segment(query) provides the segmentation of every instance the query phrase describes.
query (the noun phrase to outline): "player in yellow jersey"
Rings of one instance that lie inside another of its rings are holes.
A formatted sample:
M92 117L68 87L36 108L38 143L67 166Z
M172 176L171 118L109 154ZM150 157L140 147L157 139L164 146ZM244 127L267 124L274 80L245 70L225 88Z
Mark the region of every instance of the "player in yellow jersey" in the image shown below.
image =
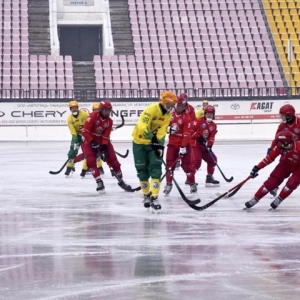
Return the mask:
M84 158L83 162L82 171L80 175L83 179L88 171L89 172L88 166L87 165L86 158ZM97 159L97 166L101 175L105 174L104 173L104 170L102 166L103 163L100 156ZM98 112L100 108L100 103L98 102L94 103L93 103L92 107L92 111L95 112L97 111Z
M141 114L132 134L133 138L133 149L134 161L141 188L144 195L144 207L149 208L150 206L155 210L161 209L161 206L158 201L158 196L160 189L160 180L162 173L162 161L164 149L164 144L168 126L172 117L172 112L174 109L177 102L177 97L172 91L164 91L160 96L159 103L154 103L145 108ZM151 177L151 183L148 182Z
M72 136L70 147L70 149L68 153L69 160L67 164L67 168L64 174L68 177L70 174L73 168L74 164L74 159L76 156L82 142L82 137L81 132L82 128L88 117L88 113L82 110L79 110L79 106L77 100L73 100L69 102L69 106L71 113L67 118L67 122L70 132Z
M203 100L202 105L202 106L196 113L196 118L202 118L204 117L204 113L205 107L209 104L208 101L209 100Z

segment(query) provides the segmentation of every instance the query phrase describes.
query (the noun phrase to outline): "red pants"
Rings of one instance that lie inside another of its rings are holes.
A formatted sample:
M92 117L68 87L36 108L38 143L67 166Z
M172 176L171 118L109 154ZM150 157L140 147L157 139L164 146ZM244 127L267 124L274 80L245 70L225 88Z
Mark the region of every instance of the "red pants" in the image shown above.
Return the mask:
M91 144L86 141L82 143L82 147L84 154L85 158L86 156L87 165L91 172L94 178L100 178L100 173L97 167L97 153L94 152L91 146ZM122 172L120 166L121 166L117 158L113 147L111 143L108 144L108 145L106 162L110 168L112 168L117 174L121 179L122 177Z
M179 146L168 144L167 148L166 161L167 166L172 169L172 174L167 173L166 178L167 183L171 183L172 181L173 172L175 168L174 164L177 159L179 155L179 152L180 146ZM187 153L182 157L181 158L181 166L182 168L189 178L189 183L194 183L195 181L194 174L195 176L195 171L192 167L192 149L190 145L190 144L186 146Z
M215 167L217 163L217 158L213 152L210 153L212 154L207 153L204 147L203 146L200 146L196 147L192 147L193 151L195 163L195 168L197 171L200 167L202 162L202 158L207 164L207 174L212 175L214 174ZM212 158L213 156L214 160Z
M289 178L279 194L279 196L282 200L286 198L299 186L300 182L300 166L293 170L291 165L281 160L271 173L269 177L255 194L255 196L259 201L263 197L270 191L279 186L285 179L289 177Z

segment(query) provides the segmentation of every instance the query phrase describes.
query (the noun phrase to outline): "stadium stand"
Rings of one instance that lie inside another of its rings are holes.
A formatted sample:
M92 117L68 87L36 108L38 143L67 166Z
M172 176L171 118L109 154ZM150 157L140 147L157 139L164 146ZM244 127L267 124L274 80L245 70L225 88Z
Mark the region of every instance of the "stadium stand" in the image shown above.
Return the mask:
M130 19L134 54L124 55L95 55L92 64L92 70L95 74L95 85L98 98L156 98L163 89L170 89L187 93L190 97L209 98L285 96L289 86L293 87L292 94L297 94L300 83L300 18L300 2L295 0L249 0L245 1L223 0L128 0L128 12ZM82 94L74 92L74 78L75 66L71 56L58 56L42 53L31 55L28 8L30 0L0 0L1 34L0 52L1 68L0 97L4 99L33 98L71 98ZM292 40L294 53L291 66L287 59L287 39Z

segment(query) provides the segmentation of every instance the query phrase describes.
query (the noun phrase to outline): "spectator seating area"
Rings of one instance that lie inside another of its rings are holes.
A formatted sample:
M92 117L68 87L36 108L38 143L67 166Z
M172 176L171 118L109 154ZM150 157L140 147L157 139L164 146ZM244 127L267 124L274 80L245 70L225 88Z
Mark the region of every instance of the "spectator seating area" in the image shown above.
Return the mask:
M289 84L289 66L287 60L287 39L292 39L294 47L294 60L292 64L292 86L300 86L300 52L299 43L300 33L299 29L300 1L294 0L262 0L264 8L259 0L236 1L230 0L128 0L135 55L104 56L94 56L94 64L97 90L102 91L109 90L115 92L104 96L120 97L156 97L162 89L174 89L184 91L190 96L206 97L214 97L219 90L219 95L234 96L265 95L269 89L277 90ZM0 0L0 30L1 34L0 49L0 61L1 65L0 82L1 98L8 98L38 98L57 98L66 96L63 90L74 90L73 69L71 56L60 56L30 55L29 49L28 18L28 0ZM135 90L143 93L135 94ZM99 98L105 95L100 93ZM67 96L73 97L72 93Z
M0 22L1 41L0 48L0 61L1 65L0 82L0 90L2 90L1 98L10 98L11 96L15 98L24 97L24 89L27 97L33 98L42 97L55 98L59 96L57 89L74 89L72 60L70 56L63 57L58 55L58 57L41 55L29 55L29 48L28 13L28 0L0 0L0 15L2 22Z
M267 16L268 20L276 45L277 49L285 74L287 74L287 79L290 84L291 81L291 86L300 86L300 14L300 1L290 0L279 1L269 0L265 0L263 1ZM291 64L292 78L290 78L290 68L288 60L288 40L292 41L294 55L293 60Z
M272 46L261 8L257 0L249 0L244 3L224 0L197 1L191 0L129 0L129 6L135 52L135 56L121 57L95 57L96 82L98 89L124 88L139 89L175 89L196 90L201 89L206 91L205 96L210 96L211 89L232 89L245 88L249 89L283 87L284 83L275 56L275 50Z

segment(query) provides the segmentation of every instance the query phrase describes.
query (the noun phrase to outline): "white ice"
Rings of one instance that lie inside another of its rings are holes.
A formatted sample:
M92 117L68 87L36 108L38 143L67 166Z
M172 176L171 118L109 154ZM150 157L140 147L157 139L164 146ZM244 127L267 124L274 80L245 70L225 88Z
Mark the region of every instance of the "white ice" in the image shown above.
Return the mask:
M154 214L143 207L141 192L126 193L119 187L106 166L103 178L107 194L97 195L95 182L91 175L80 178L81 163L76 165L76 172L69 178L65 178L64 171L58 175L50 175L49 170L57 171L67 158L69 142L28 142L2 143L0 145L1 156L0 183L1 187L0 226L0 299L11 300L101 299L132 300L153 299L157 300L224 299L236 300L245 299L300 299L300 250L299 190L297 190L274 211L269 211L269 205L273 199L266 195L255 207L247 211L243 210L245 202L249 200L275 167L276 162L260 171L257 178L249 180L233 198L223 198L205 211L194 211L183 201L174 186L169 198L164 197L161 190L160 199L162 206L160 214ZM214 175L222 184L217 188L204 188L206 166L204 162L196 176L202 205L217 197L215 193L223 193L246 178L254 165L263 159L270 142L219 143L213 148L218 158L218 165L227 177L235 177L231 183L225 182L217 168ZM134 187L138 186L130 143L115 143L115 150L123 154L129 148L129 156L125 159L120 158L125 180ZM184 185L185 177L181 170L175 172L175 177L185 193L189 195L189 187Z

